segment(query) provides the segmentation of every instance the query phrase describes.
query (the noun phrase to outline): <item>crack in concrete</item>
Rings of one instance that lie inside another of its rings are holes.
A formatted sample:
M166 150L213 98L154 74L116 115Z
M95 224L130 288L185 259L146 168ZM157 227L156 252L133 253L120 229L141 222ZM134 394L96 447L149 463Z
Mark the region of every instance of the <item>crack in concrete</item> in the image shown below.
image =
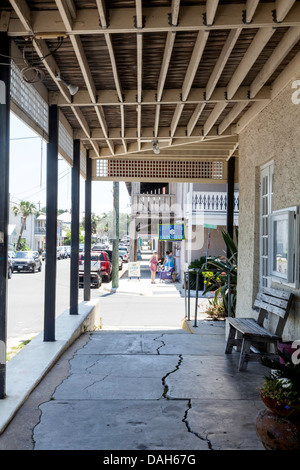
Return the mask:
M162 344L156 349L157 354L160 355L160 351L159 351L162 347L166 346L165 342L162 340L160 340ZM159 338L161 338L165 335L163 334L162 334L156 338L152 339L155 341L159 340Z
M182 422L184 422L188 431L189 432L191 433L201 440L206 442L208 446L208 447L211 451L213 448L211 442L207 437L203 437L198 433L195 431L193 431L188 421L188 414L190 410L192 407L192 400L190 399L188 399L188 407L186 411L183 419Z
M188 431L189 432L194 435L201 440L206 442L208 446L209 449L212 450L212 445L209 439L201 436L200 434L195 431L193 431L188 421L188 415L189 411L192 407L192 402L191 398L183 398L180 400L187 400L188 402L188 406L184 414L184 419L183 417L182 421L185 425ZM172 399L171 397L167 396L169 389L169 388L166 382L167 377L168 377L172 374L178 371L183 361L183 357L180 353L178 362L174 370L173 370L168 373L162 378L162 382L164 389L164 391L162 395L163 398L169 400L178 400L178 398L176 399Z

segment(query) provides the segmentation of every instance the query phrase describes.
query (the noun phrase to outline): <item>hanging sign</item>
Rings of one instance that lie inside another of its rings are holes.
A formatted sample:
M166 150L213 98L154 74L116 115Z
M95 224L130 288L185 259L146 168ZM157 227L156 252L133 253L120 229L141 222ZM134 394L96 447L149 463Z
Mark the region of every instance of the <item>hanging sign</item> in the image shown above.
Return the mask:
M184 224L159 224L159 240L164 241L178 241L183 240L185 239L184 230Z

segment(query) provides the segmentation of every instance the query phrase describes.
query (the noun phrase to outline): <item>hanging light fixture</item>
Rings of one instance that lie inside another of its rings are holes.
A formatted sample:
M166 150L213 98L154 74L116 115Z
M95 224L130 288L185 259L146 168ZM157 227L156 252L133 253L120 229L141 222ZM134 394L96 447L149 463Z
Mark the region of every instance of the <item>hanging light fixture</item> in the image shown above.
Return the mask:
M160 154L160 150L158 145L158 141L156 140L157 141L152 141L153 151L156 154Z
M79 88L80 87L70 84L68 84L61 78L60 73L59 71L56 75L56 79L59 81L60 81L65 84L65 85L68 89L71 96L73 96L78 92Z

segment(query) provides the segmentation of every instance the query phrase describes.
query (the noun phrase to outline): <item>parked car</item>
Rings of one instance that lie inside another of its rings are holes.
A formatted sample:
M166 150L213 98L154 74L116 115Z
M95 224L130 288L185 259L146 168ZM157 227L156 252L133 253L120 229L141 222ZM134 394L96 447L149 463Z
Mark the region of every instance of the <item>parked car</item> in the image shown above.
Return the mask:
M106 251L110 249L111 248L107 245L101 244L96 244L92 246L92 251Z
M64 259L67 258L67 251L65 247L64 246L60 246L59 245L58 250L60 254L60 259Z
M119 270L122 270L123 265L123 261L121 257L119 255Z
M71 247L69 246L64 247L66 248L67 256L67 257L71 257Z
M44 260L46 259L46 251L44 250L41 255L41 259Z
M128 250L126 249L119 249L119 255L122 259L123 262L128 262L129 260L128 254Z
M102 258L101 253L97 252L98 253L91 253L90 277L90 285L94 287L98 288L101 286L102 282ZM82 252L79 257L79 287L84 287L84 275L85 277L84 270L84 253Z
M12 256L8 253L8 279L11 279L12 278L13 270L13 260Z
M42 262L39 253L36 251L18 251L14 259L13 270L14 271L29 271L34 272L37 270L40 272L42 269Z
M107 253L102 251L100 252L91 252L91 271L99 271L102 278L107 282L111 281L112 275L112 264ZM85 256L82 252L79 256L79 271L83 272L84 268L84 260Z

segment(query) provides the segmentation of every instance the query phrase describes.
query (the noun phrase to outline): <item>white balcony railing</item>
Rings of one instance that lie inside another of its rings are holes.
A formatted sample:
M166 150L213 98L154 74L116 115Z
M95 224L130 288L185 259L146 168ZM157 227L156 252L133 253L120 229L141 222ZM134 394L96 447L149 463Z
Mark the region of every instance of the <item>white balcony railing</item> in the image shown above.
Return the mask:
M139 194L132 197L132 212L137 213L144 214L149 213L153 214L157 213L169 213L172 211L172 207L175 202L175 195L169 195L159 194L161 195L153 194Z
M225 213L227 210L227 192L193 192L192 199L192 212L204 212ZM237 213L239 212L239 192L234 192L234 212Z

